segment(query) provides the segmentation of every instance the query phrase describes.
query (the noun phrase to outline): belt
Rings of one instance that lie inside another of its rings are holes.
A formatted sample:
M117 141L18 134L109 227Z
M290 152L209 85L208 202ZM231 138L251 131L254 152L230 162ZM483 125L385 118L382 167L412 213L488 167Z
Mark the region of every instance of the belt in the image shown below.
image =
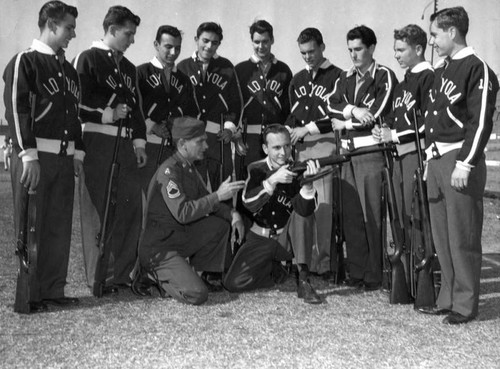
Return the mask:
M344 139L341 140L341 144L344 149L351 151L358 148L371 146L375 145L379 145L377 144L381 143L374 139L372 135L368 135L370 136L353 137L346 140Z
M88 132L93 132L116 137L118 131L118 127L112 125L106 124L99 124L88 122L86 123L82 123L82 131L83 133ZM126 139L127 135L127 128L123 127L121 133L121 137ZM131 135L132 130L131 127L130 129L128 129Z
M37 149L38 151L56 154L59 154L61 150L61 140L41 138L36 137ZM66 149L66 155L70 156L75 154L75 145L74 141L68 141L68 146Z
M214 134L218 134L221 130L221 125L217 123L211 121L207 121L205 130L206 132Z
M154 134L147 134L146 137L148 143L159 144L161 144L162 140L162 138Z
M416 150L416 142L410 142L402 144L397 144L396 146L397 152L400 157L406 154L417 151ZM426 140L422 139L420 141L421 147L425 147L425 141Z
M278 229L266 228L260 226L255 223L254 222L249 230L260 236L262 236L268 238L272 237L272 236L281 234L283 232L283 228Z
M426 159L427 161L431 159L436 158L436 159L453 150L460 149L461 149L464 142L464 140L462 140L462 141L450 143L440 142L433 142L425 151L426 155Z
M246 133L249 134L255 134L260 135L262 132L262 125L258 124L254 125L255 124L248 124L246 128Z

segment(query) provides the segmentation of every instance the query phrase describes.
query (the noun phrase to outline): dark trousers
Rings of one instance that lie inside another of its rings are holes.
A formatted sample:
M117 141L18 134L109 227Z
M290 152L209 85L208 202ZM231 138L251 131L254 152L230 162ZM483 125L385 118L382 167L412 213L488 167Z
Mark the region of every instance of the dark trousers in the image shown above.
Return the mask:
M427 184L432 235L441 268L441 287L437 301L437 305L441 308L452 310L466 316L476 316L478 312L479 294L482 253L481 241L483 218L483 197L486 180L486 168L484 155L471 171L468 180L468 187L462 191L457 191L451 187L451 175L455 167L458 150L454 150L437 159L430 159L428 166Z
M31 301L63 297L68 268L71 238L73 202L74 198L74 175L73 156L66 156L62 157L52 153L38 152L39 161L41 170L39 183L36 189L36 235L38 244L37 283L39 287L32 290ZM23 163L17 155L13 155L11 175L14 199L14 214L16 237L19 231L19 217L22 198L27 193L20 181L23 169Z
M229 269L224 279L224 285L226 289L232 292L244 291L274 286L274 282L271 275L273 261L295 260L297 264L306 264L309 266L311 262L311 258L313 235L313 227L314 223L313 216L303 217L293 211L282 233L276 239L268 238L258 235L251 231L248 232L246 241L237 252Z
M382 172L384 165L384 158L382 153L372 153L353 157L351 161L343 165L342 172L343 218L349 273L351 278L362 280L371 284L377 284L382 282L382 277L381 206Z
M224 267L224 263L230 231L230 224L225 220L215 216L209 216L197 221L174 229L155 221L148 220L143 234L139 252L140 263L151 279L159 281L162 287L167 294L184 303L199 305L206 301L208 297L208 290L204 283L198 275L197 271L222 272Z

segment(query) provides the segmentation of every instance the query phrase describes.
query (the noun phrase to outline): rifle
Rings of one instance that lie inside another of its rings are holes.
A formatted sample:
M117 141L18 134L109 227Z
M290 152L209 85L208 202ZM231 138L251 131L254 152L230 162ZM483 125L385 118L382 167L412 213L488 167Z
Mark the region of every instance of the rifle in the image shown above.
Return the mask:
M118 181L120 166L118 161L118 157L121 140L123 126L125 125L125 119L119 119L119 123L115 140L111 165L108 173L105 191L104 201L104 207L101 214L102 214L100 230L97 236L97 246L99 250L97 261L93 287L93 295L97 297L102 297L105 291L109 260L111 251L110 242L112 234L114 218L117 203ZM120 71L118 72L122 86L126 86Z
M404 265L401 259L404 255L405 248L403 242L402 228L397 208L393 182L392 179L392 169L393 159L390 151L384 151L385 166L383 172L383 197L384 201L382 204L383 208L383 212L386 216L388 210L391 229L392 239L389 246L395 250L391 255L387 255L387 249L386 244L383 239L384 255L384 259L388 260L390 265L390 282L389 287L391 304L406 304L411 302L411 297L409 293L406 281L406 275ZM383 229L386 229L386 221L382 225Z
M419 214L422 233L422 237L418 239L422 244L417 245L417 237L413 237L411 247L411 254L413 259L414 269L412 281L412 288L415 294L414 308L417 309L422 307L435 306L435 292L432 263L436 256L435 250L432 238L427 193L423 177L424 170L418 125L416 111L413 109L413 116L418 158L418 166L416 170L414 178L415 182L414 189L414 203L417 202L417 210ZM418 251L423 249L423 257L419 263L415 263L415 256ZM416 228L416 220L414 214L412 214L412 228ZM415 234L414 229L411 233Z
M36 236L36 193L30 193L25 187L20 187L21 197L19 211L19 226L17 243L15 252L19 259L19 268L17 278L16 292L14 306L14 311L23 314L27 314L31 312L31 295L37 284L37 275L38 247ZM33 127L35 119L36 94L32 94L30 99L31 109L31 126Z
M224 175L224 165L225 167L224 158L224 142L222 138L220 140L220 156L221 160L220 171L220 180L219 184L223 182L225 180ZM222 133L224 129L224 113L221 113L220 120L220 131L222 135Z
M344 263L344 247L343 218L342 189L342 182L341 178L342 168L342 162L337 164L337 169L334 173L334 180L336 192L333 197L334 198L332 207L333 215L332 240L336 240L331 242L330 257L330 268L334 276L334 284L341 284L346 278L346 273ZM340 155L340 135L339 131L335 131L336 150L336 155Z

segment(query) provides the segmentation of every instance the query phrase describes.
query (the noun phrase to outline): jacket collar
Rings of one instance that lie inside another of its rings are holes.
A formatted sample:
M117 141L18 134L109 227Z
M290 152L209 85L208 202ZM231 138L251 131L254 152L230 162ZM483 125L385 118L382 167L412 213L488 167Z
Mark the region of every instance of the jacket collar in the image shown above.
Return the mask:
M325 59L319 67L318 70L321 69L326 69L333 65L332 64L329 60L325 58ZM311 71L313 69L308 65L307 64L305 68L307 71Z
M34 39L30 48L34 50L43 54L52 55L56 55L56 52L49 46L43 42L37 39Z
M376 71L379 67L378 63L374 60L370 66L367 71L364 75L366 75L368 72L373 79L375 78L375 73ZM358 73L358 69L353 66L347 71L347 77L349 77Z
M150 62L153 66L159 69L164 69L164 67L158 58L156 56L152 58ZM172 67L172 72L176 72L177 71L177 67L174 63L173 69Z

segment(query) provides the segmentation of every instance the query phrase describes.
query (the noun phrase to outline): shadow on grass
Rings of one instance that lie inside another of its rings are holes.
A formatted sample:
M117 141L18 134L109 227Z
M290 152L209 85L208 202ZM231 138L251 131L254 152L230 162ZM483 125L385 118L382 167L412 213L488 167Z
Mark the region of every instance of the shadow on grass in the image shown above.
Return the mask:
M497 308L500 306L500 253L490 253L488 254L483 254L483 259L481 277L480 299L479 304L479 312L478 321L484 321L496 320L500 319L500 309Z

